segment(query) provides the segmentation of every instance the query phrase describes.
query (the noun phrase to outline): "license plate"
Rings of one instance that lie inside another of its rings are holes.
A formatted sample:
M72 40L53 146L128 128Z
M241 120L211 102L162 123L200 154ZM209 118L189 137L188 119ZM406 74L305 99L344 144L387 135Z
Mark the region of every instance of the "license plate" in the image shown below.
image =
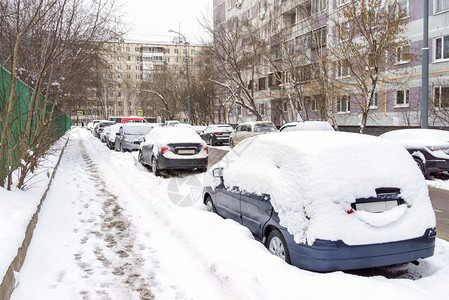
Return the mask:
M397 200L393 200L395 201L380 201L376 202L360 203L356 203L355 206L357 211L365 211L375 213L383 212L391 209L397 206L398 205Z
M178 154L190 155L195 154L195 150L191 149L180 149L179 151L178 149Z

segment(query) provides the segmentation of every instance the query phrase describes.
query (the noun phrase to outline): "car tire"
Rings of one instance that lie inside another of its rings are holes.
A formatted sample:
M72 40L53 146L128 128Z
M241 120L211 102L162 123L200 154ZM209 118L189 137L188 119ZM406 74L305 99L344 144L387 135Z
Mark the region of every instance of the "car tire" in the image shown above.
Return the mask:
M198 171L202 173L206 172L207 170L207 168L198 168Z
M213 140L211 136L209 139L209 144L210 146L214 146Z
M143 159L142 151L140 150L139 149L138 156L138 160L143 166L147 166L146 165Z
M427 173L426 172L423 162L418 158L414 158L415 161L417 165L423 174L426 180L427 179L429 178L429 177Z
M211 197L209 196L208 196L205 201L206 208L209 212L213 212L216 213L215 205L214 204Z
M157 159L153 157L152 162L152 171L155 176L159 176L160 175L160 171L157 165Z
M275 229L270 232L267 239L266 246L270 253L274 254L282 259L286 262L290 264L290 257L288 247L286 242L283 236L280 231Z
M232 138L230 138L229 143L229 144L232 149L235 145L234 142Z

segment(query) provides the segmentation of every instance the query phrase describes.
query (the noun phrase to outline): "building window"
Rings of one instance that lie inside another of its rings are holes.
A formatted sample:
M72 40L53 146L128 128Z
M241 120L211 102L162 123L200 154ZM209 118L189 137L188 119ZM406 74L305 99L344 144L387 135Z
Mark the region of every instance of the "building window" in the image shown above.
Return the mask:
M174 49L174 54L178 54L178 49Z
M338 0L337 3L338 6L340 6L350 2L352 0Z
M398 3L398 16L405 18L410 16L410 0L399 0Z
M113 87L113 83L109 83L108 86L109 89L112 89Z
M345 77L349 76L349 65L348 60L340 60L342 61L338 61L337 66L337 77Z
M127 61L131 61L131 56L127 56L126 59Z
M111 79L112 79L112 74L110 73L108 73L108 78Z
M377 108L378 106L378 94L376 91L373 95L373 96L370 103L370 108Z
M130 47L126 47L126 52L130 52Z
M122 76L119 72L117 75L117 79L122 79Z
M266 4L265 0L261 1L258 4L259 15L260 14L265 14L266 10Z
M127 65L127 70L131 70L131 65Z
M329 0L313 0L314 5L313 8L315 13L319 13L326 10L327 8L327 1Z
M315 49L320 48L325 46L327 41L327 29L326 27L322 27L312 32L312 49Z
M184 50L183 48L182 54L186 55L185 54L187 53L185 48Z
M131 79L131 75L129 74L127 74L127 79Z
M136 74L136 78L137 80L141 80L142 78L141 74Z
M449 0L435 0L435 13L443 12L444 11L449 10Z
M108 92L108 97L111 98L113 97L113 92L111 91Z
M259 105L259 109L258 110L260 115L263 116L265 115L265 105L264 103L260 103Z
M434 106L438 108L449 108L449 86L438 86L434 88Z
M117 65L117 69L120 70L122 69L122 67L119 63L119 65Z
M112 61L112 55L108 55L108 61Z
M265 77L261 78L259 78L258 83L259 87L259 91L264 90L266 89L265 84Z
M407 106L409 103L409 91L408 89L406 90L400 90L396 91L396 98L395 105L400 106Z
M410 62L410 45L405 45L407 46L398 47L396 51L396 62L397 64L406 63Z
M195 49L191 49L191 55L195 55Z
M119 99L120 97L121 99L122 95L121 91L118 91L117 96Z
M112 65L108 65L108 69L111 70L113 69L113 66Z
M449 59L449 36L443 36L445 37L436 38L435 41L435 60L448 59Z
M350 112L350 96L346 95L342 96L337 100L337 112L341 113L345 113Z

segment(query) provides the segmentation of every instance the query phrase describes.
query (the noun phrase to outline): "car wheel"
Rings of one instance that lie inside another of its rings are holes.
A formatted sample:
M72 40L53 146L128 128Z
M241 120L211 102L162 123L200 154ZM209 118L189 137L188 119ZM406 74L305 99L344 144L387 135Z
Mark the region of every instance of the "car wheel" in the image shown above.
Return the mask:
M211 197L209 195L206 199L205 203L206 207L209 212L213 212L216 213L215 205L214 204Z
M146 165L143 159L142 151L140 150L139 149L138 156L138 160L143 166L147 166Z
M198 171L202 173L206 172L207 170L207 168L198 168Z
M270 253L271 253L281 258L286 262L290 264L290 257L287 245L285 240L280 231L276 230L272 230L274 231L271 231L268 237L266 245Z
M427 173L426 172L423 162L418 158L414 158L415 161L417 165L423 174L426 179L430 178L429 177Z
M160 170L158 168L157 163L157 159L153 157L152 162L152 171L155 176L159 176L160 172Z
M232 138L230 138L229 144L231 145L229 146L233 148L235 146L234 142Z
M211 136L209 139L209 144L210 146L214 146L213 140Z

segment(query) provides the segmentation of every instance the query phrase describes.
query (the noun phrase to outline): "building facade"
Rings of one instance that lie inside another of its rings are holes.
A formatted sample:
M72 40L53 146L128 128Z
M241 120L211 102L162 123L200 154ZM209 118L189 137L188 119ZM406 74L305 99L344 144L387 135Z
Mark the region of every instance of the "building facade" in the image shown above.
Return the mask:
M278 127L288 122L295 121L306 115L308 119L325 119L329 121L330 116L340 126L357 128L361 123L363 110L355 101L353 96L339 95L322 85L316 83L319 71L340 79L339 85L353 85L350 71L343 61L331 55L330 47L338 42L341 29L334 20L351 0L214 0L214 27L226 24L234 20L250 23L260 29L262 38L266 40L270 48L271 64L261 60L256 77L248 77L248 89L254 90L254 98L262 119L273 121ZM367 127L397 127L420 126L421 118L421 73L423 37L423 0L397 0L397 9L405 13L402 18L407 23L403 34L408 40L410 44L398 48L393 55L395 60L390 69L383 72L383 79L378 83L369 103ZM429 0L429 126L439 127L449 125L449 0ZM255 119L255 115L229 101L229 106L227 111L229 123L238 123ZM295 68L296 78L294 82L288 79L291 73L283 58L299 49L308 53L306 60L298 61ZM301 113L296 102L291 102L291 96L302 92L306 111ZM279 50L279 31L287 45L283 50ZM321 64L316 53L327 55L327 64ZM320 106L324 104L328 114L320 114ZM386 6L394 0L384 0ZM221 121L218 115L217 122ZM224 98L229 96L219 95Z
M194 45L187 43L180 38L175 38L172 43L145 43L123 42L112 42L106 43L102 53L103 69L100 70L101 76L101 84L100 89L96 94L96 102L102 106L103 116L107 118L114 116L133 116L137 115L151 117L160 121L149 101L147 101L151 94L142 87L142 83L149 78L151 74L159 70L169 69L178 70L184 72L186 67L186 60L188 59L190 69L194 69L195 61L202 48L200 45Z

